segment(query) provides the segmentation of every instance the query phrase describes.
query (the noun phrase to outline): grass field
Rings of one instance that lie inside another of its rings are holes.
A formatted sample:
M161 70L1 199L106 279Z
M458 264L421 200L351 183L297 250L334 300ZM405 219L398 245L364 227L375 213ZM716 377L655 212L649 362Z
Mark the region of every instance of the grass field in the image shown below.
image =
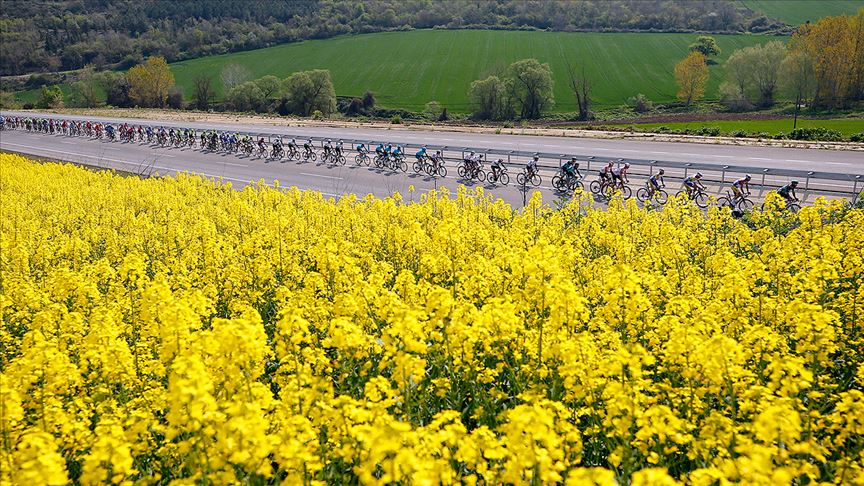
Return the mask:
M171 64L177 83L190 99L193 79L200 74L213 75L220 94L222 90L219 74L223 66L230 62L237 62L251 71L254 79L269 74L285 77L296 71L320 68L331 71L337 94L345 96L360 96L367 90L375 91L381 106L419 111L428 101L435 100L452 111L466 112L468 108L467 92L472 81L491 74L503 73L512 61L532 57L551 64L555 77L556 111L575 111L575 104L568 88L567 65L584 66L594 83L592 95L598 107L618 106L625 103L627 98L641 92L656 102L674 101L676 89L673 77L673 67L685 55L696 36L687 34L621 33L569 33L549 32L420 30L416 31L359 35L281 45L264 49L197 59ZM735 49L776 39L772 37L743 35L717 35L717 40L723 52L713 67L706 97L715 99L722 76L722 62ZM34 102L39 92L29 92L19 98Z
M664 126L672 130L697 129L703 127L719 127L722 133L727 135L737 130L742 130L749 133L757 133L764 132L772 135L782 131L788 133L792 131L793 122L791 118L779 120L727 120L673 123L657 123L613 125L616 127L623 128L634 126L641 130L651 130ZM797 124L798 128L811 128L822 127L840 132L847 137L853 134L864 132L864 119L799 119Z
M490 74L502 73L512 61L532 57L551 64L555 77L556 111L575 111L567 80L567 64L585 67L594 83L593 96L598 106L613 106L623 104L627 98L641 92L656 101L673 101L676 89L673 78L673 67L684 56L696 36L683 34L621 33L569 33L490 31L423 31L371 34L283 45L265 49L186 61L171 65L178 83L189 94L193 78L201 73L218 74L225 64L235 61L248 68L256 78L270 73L282 78L296 71L319 68L330 69L338 95L358 96L367 90L375 91L382 106L419 110L427 101L436 100L451 110L463 112L468 109L467 91L472 81ZM720 63L735 49L769 41L769 36L715 36L723 51ZM716 97L722 74L721 66L714 65L707 97Z
M864 0L742 0L743 4L752 10L762 12L768 17L777 18L791 25L799 25L809 21L814 22L823 17L847 14L852 14L864 6Z

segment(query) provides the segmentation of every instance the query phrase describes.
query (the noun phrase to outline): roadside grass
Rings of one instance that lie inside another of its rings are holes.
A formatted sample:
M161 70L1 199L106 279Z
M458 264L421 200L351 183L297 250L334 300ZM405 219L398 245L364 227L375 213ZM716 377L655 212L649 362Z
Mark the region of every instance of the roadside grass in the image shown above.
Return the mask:
M662 127L666 127L671 131L696 130L715 127L719 128L721 134L726 136L734 135L736 131L745 132L749 135L767 134L773 136L781 132L788 134L792 131L793 121L790 117L789 119L763 120L725 120L690 122L653 123L635 124L617 124L608 126L621 129L633 127L638 131L656 131ZM806 119L798 118L797 128L824 128L841 132L845 138L858 133L864 132L864 118L814 119Z
M593 84L592 95L596 108L620 106L631 96L641 92L658 104L675 101L674 65L687 54L689 45L698 37L694 34L644 33L579 33L515 31L457 30L418 30L414 31L356 35L286 44L263 49L202 58L171 64L178 86L182 89L187 100L191 99L193 80L200 75L212 76L219 97L224 95L219 73L226 64L236 62L247 68L255 78L270 74L283 78L296 71L329 68L338 96L361 96L367 90L375 91L379 106L421 112L426 102L435 100L452 112L464 113L470 110L467 92L472 81L494 74L503 75L510 63L527 57L550 63L554 74L555 112L574 112L576 105L568 85L568 63L579 70L584 68ZM723 52L710 67L711 77L706 93L706 99L716 99L723 74L722 63L736 49L779 39L775 37L751 35L715 35ZM39 95L22 94L19 99L32 101Z
M864 6L864 1L860 0L742 0L743 4L752 10L760 12L769 17L777 18L793 26L799 25L808 21L815 22L824 17L855 13Z

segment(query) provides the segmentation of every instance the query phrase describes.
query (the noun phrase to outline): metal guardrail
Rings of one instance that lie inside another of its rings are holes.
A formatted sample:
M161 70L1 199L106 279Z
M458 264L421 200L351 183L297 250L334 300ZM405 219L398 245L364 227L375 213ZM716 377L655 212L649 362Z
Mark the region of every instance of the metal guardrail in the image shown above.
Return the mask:
M520 159L527 160L537 155L541 160L537 168L558 171L565 161L575 158L581 163L585 163L586 172L590 172L592 162L604 163L611 160L619 164L629 163L632 167L643 167L648 169L648 174L652 175L655 169L677 169L683 171L682 179L687 177L690 171L703 171L720 173L720 180L706 179L707 182L726 183L726 173L751 174L755 178L760 175L762 188L779 186L766 184L766 177L779 177L805 180L803 190L808 190L812 180L847 182L853 185L849 190L820 190L826 192L834 192L858 195L860 183L864 190L864 175L821 171L810 171L790 169L761 168L749 166L727 165L719 166L715 164L632 158L611 158L581 153L560 153L508 150L458 146L406 143L396 143L405 149L406 159L414 155L406 149L418 149L425 146L431 151L441 150L445 160L462 161L466 153L471 152L482 154L487 161L490 155L506 158L505 163L509 165ZM206 129L195 128L197 132L235 133L239 136L248 136L256 138L266 138L269 144L276 139L284 140L295 138L301 147L304 140L310 140L322 146L326 140L341 141L354 147L363 142L372 152L375 145L392 143L392 139L353 139L302 135L296 134L277 134L265 132ZM164 125L141 123L132 124L136 126L148 127L186 128L181 124L172 122ZM82 117L50 117L55 120L80 121L87 120ZM558 165L549 165L541 162L551 160L558 160ZM458 152L460 157L447 157L447 151L451 153ZM670 174L669 179L677 179ZM342 149L346 154L350 151Z

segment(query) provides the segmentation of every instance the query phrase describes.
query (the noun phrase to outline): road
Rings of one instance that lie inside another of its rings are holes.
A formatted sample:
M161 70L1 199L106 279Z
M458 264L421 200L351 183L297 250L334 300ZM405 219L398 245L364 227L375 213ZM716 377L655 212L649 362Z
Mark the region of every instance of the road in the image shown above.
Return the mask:
M355 167L350 159L347 165L334 167L318 163L265 161L259 158L215 153L189 148L163 148L142 143L124 143L32 133L14 130L1 132L0 149L73 162L134 172L156 172L167 175L183 172L193 172L209 177L220 177L239 186L262 179L268 183L278 179L281 186L317 190L329 196L339 196L345 193L372 194L381 197L397 191L408 197L408 187L413 185L417 193L443 186L453 190L460 184L471 185L455 177L455 162L449 162L448 178L439 179L413 174L410 168L406 175L367 167ZM451 147L485 147L508 150L554 152L595 156L599 159L635 158L704 163L718 166L733 165L760 168L806 170L864 175L864 152L660 142L442 132L427 132L403 129L295 127L156 121L122 118L89 117L91 121L155 125L236 131L250 131L305 136L329 137L333 139L360 139L408 144L445 145ZM512 204L521 205L524 195L515 187L515 175L522 169L514 164L510 167L511 187L482 184L486 190ZM545 171L540 190L546 202L557 198L550 188L551 173ZM3 112L4 116L35 116L31 113ZM631 186L635 190L644 178L636 176ZM64 116L73 120L85 117Z

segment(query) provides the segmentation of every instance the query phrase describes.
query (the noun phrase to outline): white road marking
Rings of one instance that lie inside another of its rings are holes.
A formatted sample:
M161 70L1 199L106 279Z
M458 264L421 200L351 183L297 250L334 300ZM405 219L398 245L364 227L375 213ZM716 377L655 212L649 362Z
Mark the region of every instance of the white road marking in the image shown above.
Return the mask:
M767 158L755 157L748 157L749 160L764 160L769 161L774 159Z
M221 162L225 165L240 167L248 167L248 165L244 164L240 164L228 162Z
M302 172L298 174L307 176L323 178L339 180L343 180L345 178L332 176L331 176L307 173L302 173Z

